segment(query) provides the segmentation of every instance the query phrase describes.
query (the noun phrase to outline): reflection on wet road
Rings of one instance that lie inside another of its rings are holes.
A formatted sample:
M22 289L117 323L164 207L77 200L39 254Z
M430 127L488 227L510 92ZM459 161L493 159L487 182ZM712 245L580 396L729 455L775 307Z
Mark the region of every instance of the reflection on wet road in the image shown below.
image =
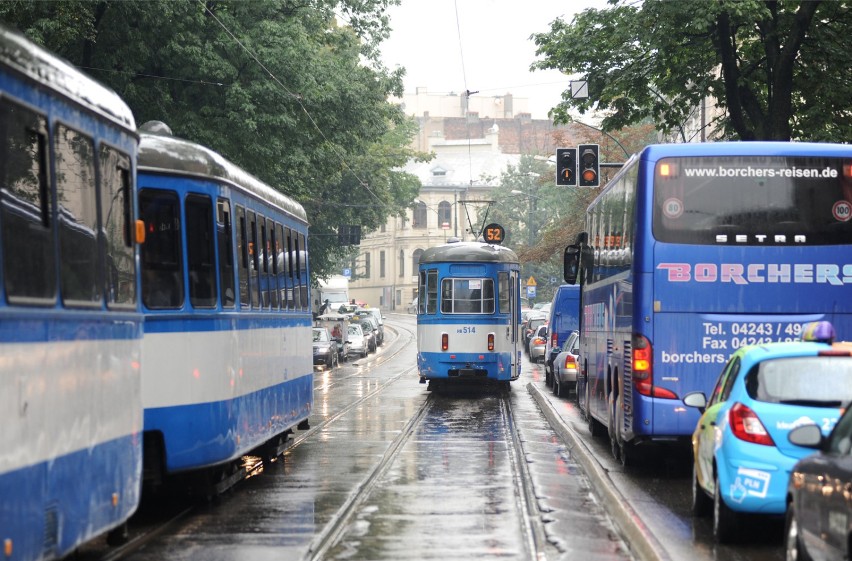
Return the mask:
M294 446L278 461L212 505L154 539L129 558L134 560L161 559L247 560L270 559L523 559L630 559L629 552L591 492L588 481L561 440L553 433L521 379L506 395L491 389L437 394L428 392L412 369L415 362L414 322L393 323L397 337L387 341L378 354L317 375L311 430L297 433Z

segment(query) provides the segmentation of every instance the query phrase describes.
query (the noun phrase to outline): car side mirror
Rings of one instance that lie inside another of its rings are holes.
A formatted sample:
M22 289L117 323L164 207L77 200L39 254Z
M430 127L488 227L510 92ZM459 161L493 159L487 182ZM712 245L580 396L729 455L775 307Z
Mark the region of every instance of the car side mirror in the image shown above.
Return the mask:
M789 432L787 437L789 442L795 445L807 448L816 449L820 448L823 441L822 434L818 425L814 424L810 424L797 427Z
M707 399L703 392L692 392L685 395L682 401L686 406L695 408L699 409L702 413L706 409L707 403Z

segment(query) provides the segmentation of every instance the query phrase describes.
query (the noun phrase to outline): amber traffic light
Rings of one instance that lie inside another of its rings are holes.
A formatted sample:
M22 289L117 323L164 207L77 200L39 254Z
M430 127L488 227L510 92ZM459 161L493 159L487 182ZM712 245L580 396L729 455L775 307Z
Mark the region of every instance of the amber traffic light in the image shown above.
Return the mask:
M584 187L595 187L599 186L599 145L595 144L582 144L578 146L579 162L579 186Z
M577 148L558 148L556 156L556 186L577 186Z

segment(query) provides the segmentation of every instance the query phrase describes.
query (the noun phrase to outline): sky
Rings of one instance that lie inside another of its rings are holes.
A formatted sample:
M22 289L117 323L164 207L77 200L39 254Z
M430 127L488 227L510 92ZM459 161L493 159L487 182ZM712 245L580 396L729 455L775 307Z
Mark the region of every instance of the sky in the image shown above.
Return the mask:
M403 0L401 5L389 9L391 37L383 43L382 52L384 63L392 69L400 65L406 69L405 93L414 93L417 87L426 87L429 92L436 94L453 92L476 91L485 96L496 96L508 93L529 99L529 109L533 118L547 118L547 111L559 103L563 91L569 89L569 77L556 70L529 70L530 65L536 60L535 45L529 37L534 33L549 32L551 22L559 17L570 22L574 14L590 7L601 9L607 7L604 0Z

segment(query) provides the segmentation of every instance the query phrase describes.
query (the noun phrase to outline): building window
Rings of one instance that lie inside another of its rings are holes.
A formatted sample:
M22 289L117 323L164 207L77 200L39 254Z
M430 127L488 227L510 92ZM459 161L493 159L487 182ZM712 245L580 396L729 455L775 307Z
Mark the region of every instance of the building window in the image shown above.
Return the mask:
M443 229L450 229L452 226L452 217L451 210L452 206L450 202L445 201L441 201L438 206L438 213L439 227Z
M365 260L365 278L369 279L371 276L371 257L370 253L366 253L364 254Z
M423 249L416 249L412 255L412 274L415 274L418 269L420 258L423 252Z
M418 229L425 229L427 226L427 208L426 204L421 201L421 202L415 204L413 212L413 228Z
M385 256L385 251L381 250L383 251L380 251L380 259L379 268L380 266L379 274L380 278L385 278L385 267L386 263Z
M398 263L399 271L399 277L404 277L405 275L404 256L404 250L400 250L399 253Z

